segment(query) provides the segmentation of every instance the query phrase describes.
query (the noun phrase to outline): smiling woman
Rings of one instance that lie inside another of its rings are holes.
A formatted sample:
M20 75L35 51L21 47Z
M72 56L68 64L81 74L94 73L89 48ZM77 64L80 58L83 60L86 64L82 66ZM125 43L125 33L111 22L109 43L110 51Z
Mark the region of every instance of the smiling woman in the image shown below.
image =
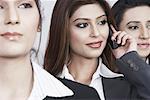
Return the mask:
M138 69L141 63L146 66L147 66L144 61L140 59L136 52L137 50L136 42L134 38L125 32L115 30L112 15L111 17L110 9L108 3L104 0L57 0L54 8L51 21L49 41L46 52L44 66L47 71L54 75L58 77L75 81L92 87L96 89L101 99L102 100L112 99L117 100L126 99L128 100L133 99L150 98L150 88L147 83L148 82L150 85L150 81L147 81L150 77L149 70L150 72L150 67L142 68L143 70ZM121 46L114 50L110 46L110 42L111 40L115 40L117 44ZM131 56L133 56L136 61L140 62L140 64L136 65L132 62ZM110 32L114 32L113 33L112 37ZM110 41L106 41L109 37Z
M150 1L148 0L137 0L131 1L133 0L127 0L126 2L121 0L117 0L119 1L113 6L112 11L113 13L119 29L125 31L131 35L136 39L137 43L138 54L139 54L144 61L147 61L147 64L150 57L150 13ZM119 9L120 8L122 9Z

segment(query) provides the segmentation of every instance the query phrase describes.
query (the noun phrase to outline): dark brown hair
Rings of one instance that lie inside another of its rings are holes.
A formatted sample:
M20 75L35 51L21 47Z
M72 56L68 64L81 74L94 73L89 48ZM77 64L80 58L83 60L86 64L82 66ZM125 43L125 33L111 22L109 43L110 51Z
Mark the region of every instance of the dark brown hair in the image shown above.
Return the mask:
M142 6L146 6L150 7L150 0L118 0L113 6L111 10L115 20L116 24L116 25L119 29L120 25L121 21L122 22L124 14L127 10L135 7ZM149 59L150 62L150 53L149 56L146 58Z
M56 75L60 73L63 69L64 64L66 64L68 59L69 51L69 34L70 36L69 27L69 21L71 17L76 10L83 5L92 4L98 4L101 6L105 13L107 17L109 25L110 24L114 24L110 11L110 8L108 4L105 0L57 0L52 15L50 30L50 33L48 47L47 46L44 62L44 68L49 72L54 75ZM113 70L112 63L111 63L113 59L111 59L112 52L109 45L107 43L103 53L102 54L103 63L104 63Z
M117 27L119 28L121 22L122 22L124 14L128 9L133 8L139 6L149 6L150 8L150 0L118 0L113 6L111 10L115 20Z

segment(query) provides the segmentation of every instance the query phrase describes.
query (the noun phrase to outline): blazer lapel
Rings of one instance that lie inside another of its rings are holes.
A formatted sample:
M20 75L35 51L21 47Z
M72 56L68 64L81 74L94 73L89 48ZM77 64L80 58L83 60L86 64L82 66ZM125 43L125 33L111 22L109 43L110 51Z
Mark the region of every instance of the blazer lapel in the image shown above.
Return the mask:
M120 99L118 98L123 99L125 99L129 97L131 90L130 92L131 87L129 83L128 84L128 80L127 82L123 77L111 78L106 78L102 77L102 81L104 94L106 100L111 99L111 100L114 99Z

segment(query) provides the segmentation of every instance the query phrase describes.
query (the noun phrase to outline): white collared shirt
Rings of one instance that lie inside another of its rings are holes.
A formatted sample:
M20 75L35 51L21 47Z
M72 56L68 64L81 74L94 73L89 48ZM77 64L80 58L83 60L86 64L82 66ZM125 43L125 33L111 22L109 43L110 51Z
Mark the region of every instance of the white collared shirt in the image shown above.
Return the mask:
M101 76L108 78L111 78L123 76L123 74L121 74L115 73L108 69L102 62L101 58L99 58L99 65L95 73L93 74L91 82L89 86L90 86L96 89L101 99L101 100L105 100L103 89L102 83ZM68 69L66 65L65 64L62 72L62 73L58 75L60 78L64 78L69 79L73 81L75 81L72 75L70 74Z
M149 64L149 59L148 60L147 58L146 63Z
M71 96L73 95L73 91L71 90L62 83L57 79L53 76L40 67L39 65L34 62L32 62L34 74L34 81L32 90L30 95L28 99L29 100L41 100L45 98L46 96L57 97Z

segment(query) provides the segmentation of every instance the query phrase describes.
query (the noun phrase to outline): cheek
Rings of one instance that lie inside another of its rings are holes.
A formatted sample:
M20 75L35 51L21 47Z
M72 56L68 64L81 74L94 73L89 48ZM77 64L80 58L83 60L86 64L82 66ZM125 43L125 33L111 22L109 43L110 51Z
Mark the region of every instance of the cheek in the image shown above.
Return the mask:
M71 48L81 48L84 44L86 39L87 40L88 39L88 35L84 33L87 33L84 31L83 33L83 29L82 31L80 30L71 30L70 35L70 44Z
M31 21L27 23L26 23L24 27L25 27L24 30L26 33L25 32L26 39L23 41L26 41L27 44L31 44L27 46L33 47L32 46L35 41L37 34L38 25L38 20L34 20L32 21ZM38 34L42 34L40 33L38 33Z
M40 16L37 10L35 11L34 9L34 13L35 14L31 14L31 12L33 12L32 10L30 13L23 13L25 14L20 13L20 18L22 22L26 25L26 28L32 30L32 31L35 30L37 31L39 25L40 17Z
M132 36L136 39L138 39L141 33L139 32L141 31L133 31L125 30L125 32L126 32Z
M37 31L38 29L39 24L39 20L38 19L34 20L36 19L32 19L32 22L31 20L27 23L26 24L29 29L33 31Z
M74 26L71 26L70 31L70 40L73 44L75 42L82 43L86 38L87 40L88 34L89 32L87 30L83 29L79 29Z
M78 44L82 43L83 39L83 37L79 34L77 32L75 33L76 32L71 32L70 39L70 43L73 44Z
M38 30L39 23L39 19L34 17L32 17L28 19L30 21L24 21L24 24L22 24L22 27L24 27L24 31L28 33L25 33L29 36L27 37L31 37L34 38Z
M103 28L99 28L101 29L99 31L101 36L102 36L106 41L109 35L109 27L107 26Z

